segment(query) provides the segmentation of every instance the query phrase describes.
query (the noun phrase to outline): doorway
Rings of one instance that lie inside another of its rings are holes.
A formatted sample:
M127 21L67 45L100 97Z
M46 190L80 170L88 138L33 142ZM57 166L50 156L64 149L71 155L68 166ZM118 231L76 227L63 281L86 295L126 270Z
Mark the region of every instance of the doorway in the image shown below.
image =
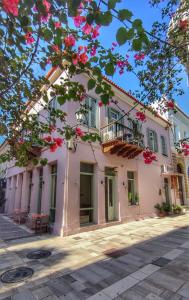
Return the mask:
M106 168L105 175L105 204L106 220L107 222L114 221L115 219L115 174L114 169L108 168Z
M180 175L178 177L178 193L180 201L180 204L183 205L184 205L184 198L183 183L183 177L184 176ZM182 166L179 164L177 166L177 171L178 173L183 174Z
M170 199L169 186L169 182L168 178L164 178L164 185L165 197L166 203L170 203Z

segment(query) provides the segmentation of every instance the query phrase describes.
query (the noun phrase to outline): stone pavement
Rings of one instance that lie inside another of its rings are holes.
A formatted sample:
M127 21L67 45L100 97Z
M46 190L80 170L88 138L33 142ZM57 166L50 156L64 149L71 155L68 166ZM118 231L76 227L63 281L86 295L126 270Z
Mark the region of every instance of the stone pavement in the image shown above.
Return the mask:
M115 299L140 300L144 299L151 300L184 300L189 299L189 214L181 216L149 219L117 225L93 231L62 238L48 235L38 236L30 236L17 239L0 241L0 274L12 267L27 266L33 268L34 274L29 280L15 284L6 284L0 283L0 299L9 300L74 300L78 299L99 300ZM29 260L25 255L33 249L47 249L52 251L52 255L48 258L36 260ZM4 217L0 216L0 232L10 224Z

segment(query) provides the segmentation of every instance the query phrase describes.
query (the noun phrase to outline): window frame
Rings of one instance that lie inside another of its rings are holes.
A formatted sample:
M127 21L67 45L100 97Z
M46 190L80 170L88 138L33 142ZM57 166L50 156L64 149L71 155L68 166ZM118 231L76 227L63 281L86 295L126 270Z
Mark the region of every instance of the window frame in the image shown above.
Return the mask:
M57 97L55 96L52 98L51 98L48 104L48 116L50 125L55 126L56 126L56 118L55 120L51 120L51 116L49 111L52 110L56 110L57 108ZM52 102L53 104L51 107Z
M51 183L50 200L50 205L49 212L50 222L54 224L55 223L56 213L56 206L57 202L56 204L57 190L57 163L55 163L50 166L51 170ZM55 213L54 214L54 219L55 220L51 221L51 213L52 209ZM54 189L52 189L53 185L53 180L55 180L54 185ZM56 167L55 171L53 171L53 167ZM54 199L53 200L52 202L52 195ZM53 206L52 204L53 202Z
M160 136L161 142L161 154L165 156L168 156L167 141L164 135L162 135ZM164 142L164 146L163 144Z
M137 194L137 198L138 196L137 178L137 174L136 171L128 170L127 173L127 178L128 194L128 206L139 206L139 198L137 201L135 198ZM129 200L129 182L132 182L134 194L133 193L134 200ZM129 173L132 173L133 174L133 178L129 178Z
M156 153L158 153L158 137L157 133L154 129L148 128L147 129L147 140L148 148L152 151ZM151 143L150 140L151 139L150 134L153 133L153 143L152 148L150 144Z
M83 118L82 125L93 129L98 129L99 125L98 115L98 111L97 100L94 98L88 95L87 95L85 100L84 101L84 105L86 106L88 105L88 110L83 116ZM92 115L94 112L94 116L95 124L92 124ZM96 102L95 103L95 106L92 105L92 101ZM95 112L92 111L93 107L95 107ZM89 101L89 105L88 103L87 105L87 101Z

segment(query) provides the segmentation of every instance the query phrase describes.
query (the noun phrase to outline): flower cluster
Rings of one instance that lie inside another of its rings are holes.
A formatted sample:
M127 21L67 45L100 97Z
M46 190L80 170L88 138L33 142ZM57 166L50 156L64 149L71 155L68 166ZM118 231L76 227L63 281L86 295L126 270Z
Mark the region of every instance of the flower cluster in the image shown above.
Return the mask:
M71 47L75 46L76 41L74 36L72 35L68 35L66 38L65 36L64 43L66 47Z
M136 119L142 122L145 122L146 121L146 117L145 113L139 111L137 112L136 113Z
M171 100L169 101L167 101L166 106L168 109L169 110L174 110L175 106L174 102Z
M75 132L76 136L79 137L83 137L84 136L84 132L78 127L76 127Z
M157 161L157 157L156 156L151 150L147 149L144 151L143 150L144 163L146 164L150 164L154 161Z
M188 156L189 154L189 144L183 143L182 146L182 153L186 156Z
M119 74L122 75L123 74L125 69L129 64L128 60L129 56L127 55L126 54L126 59L125 60L121 60L117 61L117 64L116 62L118 69L119 67Z
M99 31L100 27L99 25L93 26L87 23L86 18L85 16L79 15L83 12L80 10L78 10L78 15L74 17L73 16L74 25L78 28L82 27L81 28L82 32L87 35L91 35L92 40L93 39L96 39L99 35Z
M7 13L12 14L14 16L18 16L18 8L19 0L2 0L2 5L4 9Z
M88 60L87 51L87 47L79 46L78 48L78 52L73 54L72 57L72 63L75 65L77 65L79 62L85 65L86 64Z
M25 39L27 44L31 44L35 42L35 40L32 35L32 32L28 31L25 35Z
M46 136L48 137L44 137L43 139L46 143L50 144L50 150L51 152L55 152L56 151L58 147L61 147L63 143L63 139L58 137L57 138L53 138L50 136Z
M141 61L145 58L145 54L143 53L139 54L135 54L134 57L136 61Z

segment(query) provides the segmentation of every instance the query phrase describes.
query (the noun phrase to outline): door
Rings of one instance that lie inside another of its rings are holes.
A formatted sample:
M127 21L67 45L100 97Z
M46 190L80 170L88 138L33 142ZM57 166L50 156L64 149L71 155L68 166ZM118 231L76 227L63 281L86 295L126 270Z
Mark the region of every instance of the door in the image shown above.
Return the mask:
M41 203L42 197L43 181L43 169L40 169L39 172L39 185L38 196L38 200L37 213L40 214L41 212Z
M30 171L29 174L29 190L28 205L28 213L30 213L31 198L32 183L32 171Z
M184 201L183 186L183 177L182 176L178 176L178 190L180 202L181 205L184 205Z
M168 178L164 178L164 185L165 195L166 203L170 203L170 199L169 188L169 183Z
M106 214L106 222L115 220L115 182L114 177L110 176L106 176L105 179L105 196Z

